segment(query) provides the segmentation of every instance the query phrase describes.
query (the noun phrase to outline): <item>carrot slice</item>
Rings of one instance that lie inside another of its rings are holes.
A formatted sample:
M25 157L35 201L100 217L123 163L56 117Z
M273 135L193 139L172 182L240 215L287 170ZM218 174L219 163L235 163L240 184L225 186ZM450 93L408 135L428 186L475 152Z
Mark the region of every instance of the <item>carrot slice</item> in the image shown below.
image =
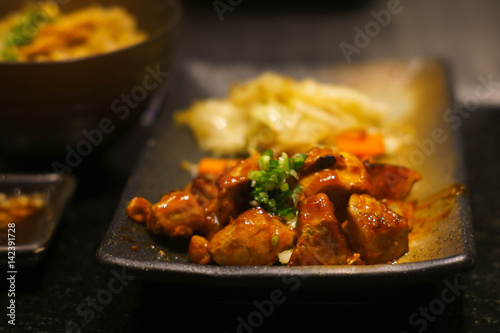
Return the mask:
M385 152L383 137L380 133L369 134L364 131L360 130L351 130L340 133L336 138L336 144L339 150L344 151L350 152L359 157L363 158L376 156L381 155Z
M221 174L233 166L234 166L238 159L224 158L219 158L205 157L200 160L198 164L198 172L200 175L215 174Z

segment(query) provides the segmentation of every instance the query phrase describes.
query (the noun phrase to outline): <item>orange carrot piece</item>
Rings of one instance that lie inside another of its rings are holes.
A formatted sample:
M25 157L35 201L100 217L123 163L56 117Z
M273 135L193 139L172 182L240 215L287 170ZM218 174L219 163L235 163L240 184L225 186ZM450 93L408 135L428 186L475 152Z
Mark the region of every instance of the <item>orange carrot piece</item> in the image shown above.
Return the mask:
M358 130L350 130L352 131L341 132L336 138L336 144L339 150L344 151L350 152L359 157L363 158L376 156L381 155L385 152L383 137L380 133L373 134L369 134L364 131Z
M238 159L224 158L219 158L205 157L200 160L198 164L198 172L200 175L215 174L221 174L233 166L234 166Z

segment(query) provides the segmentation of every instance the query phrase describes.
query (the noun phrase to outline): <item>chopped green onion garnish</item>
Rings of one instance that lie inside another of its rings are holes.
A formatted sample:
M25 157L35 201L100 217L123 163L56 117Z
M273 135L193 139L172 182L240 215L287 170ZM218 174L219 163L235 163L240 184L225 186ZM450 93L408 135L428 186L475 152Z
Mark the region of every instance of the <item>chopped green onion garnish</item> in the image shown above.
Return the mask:
M279 236L278 235L274 235L271 239L271 243L274 247L275 246L277 245L279 240Z
M267 210L282 217L286 220L292 220L295 216L295 205L297 201L298 195L303 188L298 185L291 189L290 182L291 178L299 179L297 171L303 167L306 154L296 154L290 158L283 152L277 160L273 159L273 150L266 150L259 158L258 162L259 170L249 172L248 176L252 181L253 190L251 194L254 202L262 205Z

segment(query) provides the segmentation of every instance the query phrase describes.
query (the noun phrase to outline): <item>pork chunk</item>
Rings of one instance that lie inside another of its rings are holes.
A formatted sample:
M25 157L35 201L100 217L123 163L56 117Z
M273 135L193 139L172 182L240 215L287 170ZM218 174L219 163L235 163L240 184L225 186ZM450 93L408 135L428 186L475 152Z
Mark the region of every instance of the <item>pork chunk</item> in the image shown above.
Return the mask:
M304 165L301 171L302 174L307 174L315 172L326 169L332 169L336 167L339 168L337 161L342 164L343 160L340 156L340 152L327 147L313 147L305 153L307 157L304 162Z
M202 228L205 220L205 215L204 210L198 203L193 194L181 191L173 191L163 196L159 202L151 206L150 211L146 220L146 226L153 234L171 237L188 237Z
M233 218L235 218L244 211L250 207L249 203L251 199L251 181L248 177L248 171L258 170L258 156L256 155L246 159L238 161L235 166L228 170L217 179L218 193L218 200L217 215L219 222L224 226Z
M130 218L138 223L145 223L148 215L149 215L152 204L146 199L142 197L134 197L129 203L126 208L126 212L129 217Z
M390 210L383 204L379 202L374 198L365 194L359 195L353 194L349 201L348 208L347 223L348 239L354 251L360 253L362 259L368 264L372 264L385 263L399 257L408 251L408 228L407 219Z
M216 263L220 265L237 266L262 265L273 265L278 259L278 254L283 251L292 248L296 240L296 232L281 222L280 218L267 212L260 208L252 208L240 215L220 231L214 235L210 241L209 247L209 251Z
M338 221L344 221L346 218L346 211L349 198L353 193L366 193L370 187L370 179L362 162L356 157L349 153L343 152L336 157L337 163L335 168L331 169L324 169L304 176L300 178L299 183L304 189L299 196L299 200L321 193L326 193L335 208L335 215Z
M212 263L212 257L209 252L208 248L209 244L208 240L201 236L193 235L190 240L188 252L189 258L191 262L204 265L208 265Z
M309 197L301 202L299 209L299 214L298 227L299 237L295 248L290 259L289 266L306 265L339 265L346 264L352 253L348 246L347 240L340 222L335 218L334 211L334 206L325 194L321 193L314 196Z
M401 166L397 166L385 164L373 163L366 163L366 168L371 180L371 186L368 193L377 199L385 199L402 200L408 196L415 182L421 179L421 175L417 171Z
M207 204L210 200L216 198L218 194L218 190L216 180L211 177L205 176L198 176L192 180L184 189L185 193L186 192L192 193L195 197L200 205L203 206Z
M187 185L184 191L193 194L200 206L204 209L205 215L205 221L198 231L199 234L209 239L222 228L217 215L218 213L218 189L215 178L211 175L203 175L197 177Z

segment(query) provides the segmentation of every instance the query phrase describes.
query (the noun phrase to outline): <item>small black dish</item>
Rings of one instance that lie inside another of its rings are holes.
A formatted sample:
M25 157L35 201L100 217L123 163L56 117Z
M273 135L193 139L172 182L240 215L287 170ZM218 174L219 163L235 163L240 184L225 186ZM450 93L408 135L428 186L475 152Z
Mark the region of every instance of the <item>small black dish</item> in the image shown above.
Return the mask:
M52 237L60 221L60 218L67 202L72 195L76 187L77 181L73 176L69 175L60 176L56 174L0 174L0 193L7 195L11 195L41 193L46 203L42 211L32 219L16 223L14 228L4 228L0 229L1 236L0 249L0 264L9 264L10 270L15 270L15 267L22 266L31 266L36 264L42 257L49 245ZM15 241L9 245L9 240Z

